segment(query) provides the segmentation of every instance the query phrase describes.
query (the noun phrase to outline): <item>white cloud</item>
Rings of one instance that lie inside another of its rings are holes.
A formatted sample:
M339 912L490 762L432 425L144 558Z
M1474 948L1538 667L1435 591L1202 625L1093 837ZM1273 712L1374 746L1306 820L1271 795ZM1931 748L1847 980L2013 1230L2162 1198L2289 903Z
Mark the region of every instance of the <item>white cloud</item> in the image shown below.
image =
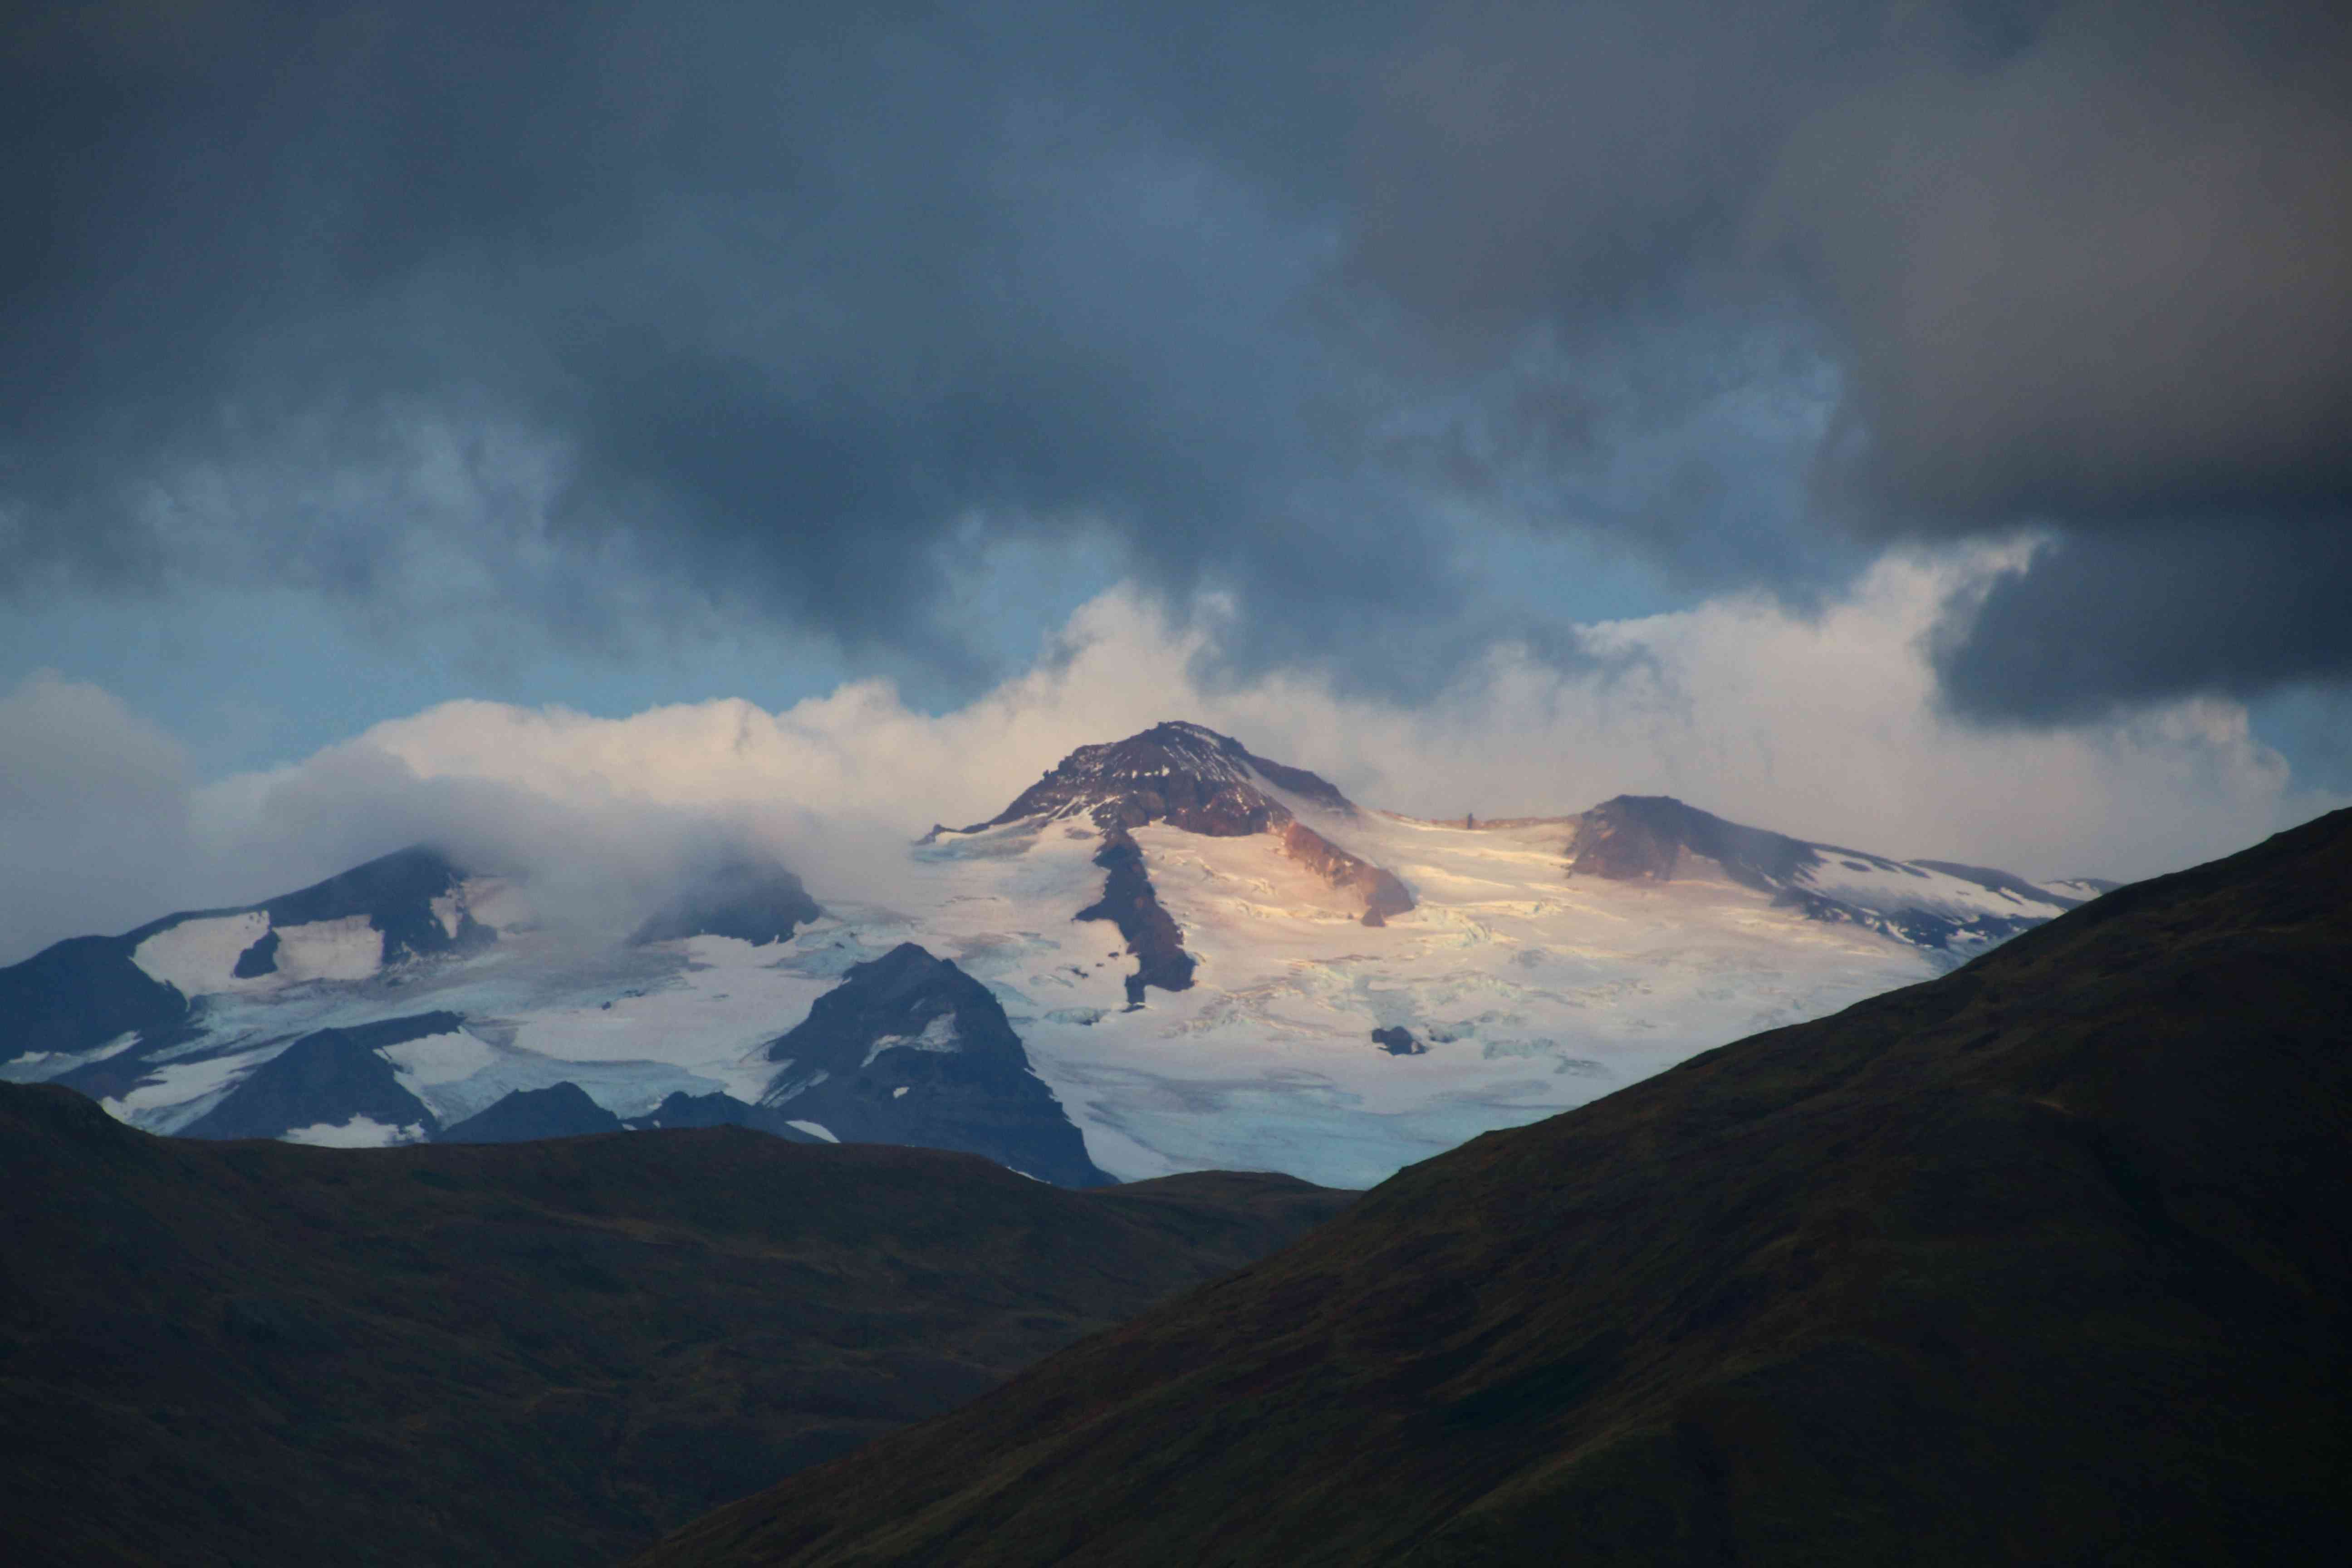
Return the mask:
M1079 609L1055 656L966 708L937 717L908 710L887 682L855 682L774 714L739 699L664 707L620 719L460 700L387 723L290 767L188 789L174 748L100 691L39 677L0 704L0 753L11 761L4 862L22 889L0 934L0 961L75 931L118 928L181 902L228 903L281 890L417 838L440 837L472 858L506 859L562 884L562 904L593 924L639 913L698 835L718 829L769 843L802 871L814 892L887 901L898 849L936 820L959 825L988 816L1070 749L1170 718L1198 718L1270 756L1324 773L1361 802L1429 816L1565 814L1618 793L1667 793L1743 822L1890 853L1972 860L2033 874L2143 875L2227 852L2335 803L2296 794L2284 760L2252 736L2242 707L2215 700L2173 704L2120 721L2046 732L1979 731L1939 715L1922 642L1945 596L2002 559L1983 552L1885 560L1844 600L1807 619L1758 598L1723 597L1685 612L1587 628L1592 646L1616 655L1602 670L1565 673L1502 646L1434 701L1407 710L1295 672L1212 690L1192 674L1230 611L1211 601L1181 626L1117 590Z
M185 805L191 782L182 749L103 689L40 670L0 698L0 962L9 962L56 938L89 931L125 929L158 912L155 899L185 898L191 889Z

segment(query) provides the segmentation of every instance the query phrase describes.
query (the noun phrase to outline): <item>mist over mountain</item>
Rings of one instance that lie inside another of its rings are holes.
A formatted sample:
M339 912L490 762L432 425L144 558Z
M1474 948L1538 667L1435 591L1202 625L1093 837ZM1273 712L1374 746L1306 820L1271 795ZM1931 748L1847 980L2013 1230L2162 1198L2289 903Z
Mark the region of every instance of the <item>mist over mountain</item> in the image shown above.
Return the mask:
M362 1146L569 1136L628 1127L733 1124L794 1140L886 1142L974 1152L1039 1178L1073 1186L1208 1168L1277 1169L1331 1185L1364 1185L1480 1131L1528 1121L1639 1079L1743 1028L1813 1016L1965 959L2095 895L1958 863L1904 861L1734 824L1668 797L1618 796L1575 816L1432 821L1360 805L1318 774L1188 721L1072 750L987 820L900 840L887 861L824 862L819 887L743 841L676 856L669 879L604 890L597 924L565 920L586 868L509 854L478 837L475 851L521 870L485 876L431 847L404 850L279 900L157 919L119 937L72 939L0 973L0 1074L76 1088L151 1131Z

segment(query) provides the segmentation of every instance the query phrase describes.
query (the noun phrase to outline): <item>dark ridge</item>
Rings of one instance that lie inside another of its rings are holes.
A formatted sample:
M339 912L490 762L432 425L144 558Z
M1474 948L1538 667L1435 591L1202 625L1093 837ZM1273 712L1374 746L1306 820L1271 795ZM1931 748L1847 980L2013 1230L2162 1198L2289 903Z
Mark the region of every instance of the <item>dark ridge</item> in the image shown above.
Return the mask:
M1269 1252L1353 1198L1277 1177L1214 1173L1081 1194L1028 1180L973 1156L879 1146L807 1147L730 1128L544 1142L350 1151L159 1139L115 1122L89 1100L56 1087L0 1085L0 1559L19 1563L347 1564L353 1568L611 1563L713 1504L971 1399L1047 1352Z
M240 954L232 970L234 978L257 978L275 972L277 967L277 953L279 944L278 933L274 929L267 931Z
M1196 961L1182 950L1181 930L1157 901L1139 847L1124 828L1108 828L1093 863L1107 871L1103 898L1072 917L1079 921L1113 921L1139 966L1124 983L1129 1008L1143 1006L1145 987L1151 984L1174 993L1191 987Z
M630 940L639 945L700 935L731 937L759 945L788 939L797 927L817 918L823 912L794 873L772 862L730 860L699 875L690 886L640 926Z
M883 1142L975 1152L1041 1180L1070 1186L1105 1185L1112 1180L1088 1158L1083 1139L1048 1088L1031 1071L1025 1050L992 992L953 964L906 942L881 958L852 966L835 988L816 999L806 1020L769 1045L764 1055L779 1068L761 1106L785 1118L821 1125L844 1142Z
M93 1050L126 1034L161 1034L175 1027L186 1018L190 1004L175 988L152 979L130 960L135 944L127 938L93 936L68 939L0 972L0 1063L40 1054L76 1054Z
M1342 816L1352 817L1358 815L1356 805L1336 787L1311 771L1276 763L1250 752L1238 742L1220 736L1223 747L1245 762L1270 783L1290 794L1303 797Z
M1979 915L1964 919L1916 909L1902 909L1883 912L1866 910L1796 887L1781 889L1773 895L1774 906L1797 910L1809 919L1824 923L1849 924L1927 949L1948 949L1957 942L2001 942L2046 922L2039 917ZM2080 901L2052 899L2048 900L2075 907Z
M1975 942L1999 942L2044 922L2042 915L1957 915L1902 904L1899 900L1851 901L1822 893L1796 882L1797 878L1832 857L1853 870L1899 872L1925 880L1927 868L1966 880L2013 900L2072 910L2085 900L2048 890L1999 869L1940 861L1901 862L1864 851L1805 842L1726 821L1668 797L1619 796L1576 818L1569 846L1570 875L1592 874L1612 879L1673 879L1685 853L1717 861L1732 881L1771 895L1775 903L1822 922L1850 924L1925 949L1944 951Z
M381 1047L458 1029L463 1020L455 1013L436 1012L346 1028L330 1028L307 1035L257 1068L207 1112L182 1131L182 1136L202 1139L277 1138L292 1130L321 1124L341 1125L361 1115L387 1127L422 1126L428 1135L439 1127L430 1109L399 1083L390 1062L379 1054Z
M1300 1245L1053 1359L987 1400L715 1513L638 1561L647 1568L953 1563L961 1568L1174 1568L1778 1565L2303 1563L2332 1559L2352 1524L2352 1241L2342 1211L2352 1160L2352 816L2342 811L2214 865L2117 889L1935 981L1717 1049L1559 1118L1482 1138L1401 1173Z
M388 965L403 956L423 956L471 948L491 940L491 933L466 917L453 937L431 910L432 901L457 889L466 875L435 848L416 845L373 860L308 888L270 900L259 906L274 926L299 925L365 914L383 935L383 960Z
M1669 797L1620 795L1579 816L1570 845L1570 874L1594 874L1612 880L1672 879L1681 854L1686 851L1717 861L1730 879L1757 890L1774 892L1801 869L1819 861L1813 847L1782 835L1737 825Z
M579 1086L567 1080L541 1089L518 1089L440 1133L439 1142L486 1144L567 1138L621 1131L624 1124L614 1114L596 1103Z
M1977 883L1981 886L2044 903L2055 903L2066 908L2074 908L2087 900L2058 893L1999 869L1937 860L1918 859L1911 864Z
M364 915L384 935L383 958L387 965L404 957L474 950L495 940L491 931L464 915L453 937L431 910L432 901L457 888L465 875L436 850L420 846L395 852L302 889L256 905L173 913L118 936L70 938L0 972L0 1063L35 1053L80 1053L130 1033L140 1034L148 1047L188 1020L191 999L140 970L130 956L145 939L188 921L262 910L276 927ZM274 972L278 936L273 929L239 956L232 973L248 979Z
M1369 927L1385 926L1387 915L1407 912L1414 907L1414 900L1401 880L1392 874L1339 847L1304 824L1293 820L1285 830L1283 837L1285 855L1321 876L1333 887L1355 892L1365 901L1360 922Z
M817 1143L824 1142L789 1125L786 1117L768 1108L751 1104L719 1090L696 1097L674 1090L653 1111L625 1121L625 1125L634 1131L688 1129L739 1125L800 1143Z
M1353 816L1356 809L1340 792L1315 773L1257 758L1237 742L1195 723L1166 721L1119 742L1079 747L993 818L963 831L971 832L1033 816L1066 816L1084 809L1103 828L1131 828L1163 820L1186 830L1212 837L1241 837L1267 831L1290 819L1287 810L1255 785L1249 773L1334 811Z

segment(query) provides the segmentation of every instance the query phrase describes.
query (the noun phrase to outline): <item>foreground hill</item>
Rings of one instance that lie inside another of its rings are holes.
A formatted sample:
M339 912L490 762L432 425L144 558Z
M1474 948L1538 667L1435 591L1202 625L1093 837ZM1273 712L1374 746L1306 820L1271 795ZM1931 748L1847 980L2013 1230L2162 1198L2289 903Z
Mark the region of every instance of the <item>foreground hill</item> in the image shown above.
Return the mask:
M2223 861L2111 893L1947 976L1730 1046L1541 1125L1493 1134L1402 1173L1297 1247L1051 1360L976 1405L714 1513L641 1560L649 1568L751 1564L1452 1564L2190 1563L2324 1561L2351 1528L2352 1226L2352 812L2342 812Z
M1351 1198L1276 1176L1208 1173L1079 1194L969 1155L877 1146L810 1147L730 1126L517 1144L353 1151L160 1139L122 1125L66 1089L0 1085L0 1560L23 1563L587 1563L607 1562L720 1500L970 1398L1040 1355L1288 1241Z

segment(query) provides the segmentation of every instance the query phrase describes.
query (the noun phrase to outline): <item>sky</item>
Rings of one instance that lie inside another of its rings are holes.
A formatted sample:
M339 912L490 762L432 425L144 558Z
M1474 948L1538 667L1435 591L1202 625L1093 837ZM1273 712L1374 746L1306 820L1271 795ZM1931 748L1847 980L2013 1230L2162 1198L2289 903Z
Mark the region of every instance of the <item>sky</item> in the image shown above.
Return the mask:
M104 0L0 16L0 963L62 936L274 892L417 836L557 847L720 817L847 888L933 820L984 817L1071 745L1192 716L1380 805L1427 814L1572 812L1621 791L1658 792L1800 835L2039 872L2139 876L2230 849L2352 795L2352 26L2326 5L1786 3L875 5Z

